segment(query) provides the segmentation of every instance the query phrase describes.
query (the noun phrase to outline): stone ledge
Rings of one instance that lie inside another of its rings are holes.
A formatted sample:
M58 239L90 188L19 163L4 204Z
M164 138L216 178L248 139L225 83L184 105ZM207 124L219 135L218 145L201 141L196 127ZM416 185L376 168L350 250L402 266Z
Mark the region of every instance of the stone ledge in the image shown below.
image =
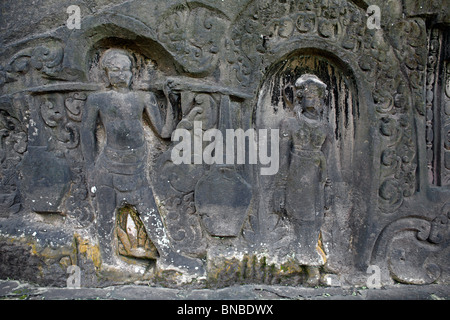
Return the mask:
M113 286L104 288L81 288L77 289L46 287L41 287L12 280L0 280L0 300L7 300L190 300L194 301L205 300L450 300L450 287L446 285L426 285L422 286L406 285L395 285L379 289L322 287L313 288L284 286L251 285L235 286L216 290L206 289L186 290L134 285Z

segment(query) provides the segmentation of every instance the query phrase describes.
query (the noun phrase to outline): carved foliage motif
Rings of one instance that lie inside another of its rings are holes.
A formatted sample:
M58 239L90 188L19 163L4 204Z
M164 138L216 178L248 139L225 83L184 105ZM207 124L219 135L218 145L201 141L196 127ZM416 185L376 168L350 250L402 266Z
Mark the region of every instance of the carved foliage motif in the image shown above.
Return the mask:
M213 11L204 7L188 6L181 5L163 17L159 24L159 27L157 32L159 41L174 55L176 59L182 66L185 72L190 73L203 73L210 70L215 67L218 60L218 53L221 46L222 35L225 30L224 17L220 16Z
M390 29L388 34L390 41L394 48L396 54L406 67L406 71L408 75L409 81L412 88L413 97L413 101L416 111L421 115L425 114L424 108L425 109L423 89L424 77L424 72L426 68L427 46L427 35L424 20L411 18L403 20L397 23Z
M74 93L76 94L71 94L65 99L64 94L53 94L40 100L40 114L46 126L51 129L51 135L67 150L73 149L77 147L79 143L79 128L75 123L81 121L81 107L86 99L86 95Z
M372 84L372 92L375 105L375 110L379 120L381 137L380 174L379 201L379 208L386 213L393 213L401 206L405 197L410 197L415 193L416 183L416 169L417 165L416 152L416 137L413 129L412 110L413 101L410 96L408 83L401 75L401 68L394 51L390 45L388 40L380 34L372 33L367 42L363 46L363 51L368 54L359 60L359 66Z
M441 144L442 151L441 158L442 156L441 173L441 184L446 186L450 185L450 62L447 61L445 67L445 87L443 97L442 107L441 112L441 121L442 129L441 133L442 141L442 146Z
M450 120L449 102L450 98L449 79L449 63L443 59L445 52L446 45L445 35L440 28L433 28L430 32L430 38L428 48L428 56L426 74L426 106L425 110L426 126L426 153L427 159L428 181L430 185L441 186L447 186L450 182L449 172L450 168L450 158L449 154L450 146L449 140Z
M372 34L366 37L367 29L365 23L365 13L350 2L342 0L335 0L331 1L301 1L293 2L271 1L253 1L232 29L227 48L229 52L227 59L232 64L237 79L242 86L250 87L250 75L258 70L258 65L261 61L261 55L275 49L283 39L294 40L307 37L318 37L341 46L352 52L359 52L363 43L370 39ZM361 54L361 58L365 58L366 54Z
M399 282L417 284L427 284L435 282L442 276L442 261L447 261L449 252L446 249L450 230L449 217L449 210L450 206L447 203L440 211L440 213L431 221L424 218L408 217L397 220L386 226L380 235L375 245L371 263L382 267L393 278Z
M23 82L23 84L30 85L35 82L40 82L38 77L34 76L32 70L36 72L42 77L51 79L59 77L63 69L61 64L63 59L64 51L60 45L56 43L50 43L47 45L42 45L34 47L30 47L22 50L13 55L9 61L7 62L5 67L0 67L0 89L5 83L18 82Z
M119 254L130 257L139 258L155 259L159 256L155 247L148 237L143 224L134 208L130 206L125 206L125 207L118 209L117 224L116 230L119 243L118 248Z
M415 173L416 165L414 160L416 155L415 146L413 138L413 131L411 125L406 117L402 117L398 119L385 117L381 121L380 129L386 147L381 154L381 173L382 181L379 190L379 203L380 209L384 212L391 213L400 207L403 201L404 197L409 197L413 195L415 191Z
M430 184L436 184L437 177L436 168L434 164L435 157L434 138L434 128L433 124L435 123L435 106L436 102L435 96L435 92L438 70L438 58L440 51L440 37L438 29L432 29L427 64L426 87L426 139L427 162L428 176L428 180Z
M28 116L28 105L23 95L12 98L4 98L0 100L0 161L2 170L0 176L0 216L18 212L21 208L20 201L20 195L17 184L17 172L16 167L22 159L27 149L28 135L28 130L26 125Z

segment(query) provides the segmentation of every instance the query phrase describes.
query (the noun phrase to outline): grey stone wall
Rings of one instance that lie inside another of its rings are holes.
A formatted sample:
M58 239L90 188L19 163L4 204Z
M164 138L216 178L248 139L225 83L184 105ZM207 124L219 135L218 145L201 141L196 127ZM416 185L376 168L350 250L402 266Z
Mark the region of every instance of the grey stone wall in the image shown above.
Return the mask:
M95 0L2 1L0 25L0 277L65 287L74 274L68 272L69 266L77 265L82 286L136 283L170 286L222 287L236 284L343 285L383 285L398 282L418 285L449 282L450 154L450 46L448 1L310 0L112 1ZM226 139L231 132L237 140Z

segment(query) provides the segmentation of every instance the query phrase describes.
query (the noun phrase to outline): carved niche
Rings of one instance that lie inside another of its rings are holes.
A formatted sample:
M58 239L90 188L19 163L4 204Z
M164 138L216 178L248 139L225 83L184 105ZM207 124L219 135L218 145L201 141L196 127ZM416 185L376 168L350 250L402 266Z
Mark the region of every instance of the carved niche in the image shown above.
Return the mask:
M261 177L257 179L259 203L258 210L259 224L252 226L261 230L257 243L262 242L261 250L270 252L270 256L283 260L290 256L290 252L296 252L299 257L304 256L305 249L309 247L316 251L315 258L308 262L300 260L299 264L310 265L326 265L330 269L339 268L339 261L350 249L346 240L352 233L350 225L352 211L350 203L357 201L351 198L352 190L357 185L353 170L356 146L354 138L361 123L358 119L359 105L356 85L338 65L336 60L330 60L318 54L303 53L299 51L292 54L273 66L262 87L259 95L255 121L258 128L280 129L280 150L289 150L280 154L280 171L274 176ZM289 205L287 194L295 195L296 205ZM308 239L311 243L297 243L301 239ZM312 84L303 86L303 82ZM316 181L311 184L305 181ZM312 113L317 116L307 116Z

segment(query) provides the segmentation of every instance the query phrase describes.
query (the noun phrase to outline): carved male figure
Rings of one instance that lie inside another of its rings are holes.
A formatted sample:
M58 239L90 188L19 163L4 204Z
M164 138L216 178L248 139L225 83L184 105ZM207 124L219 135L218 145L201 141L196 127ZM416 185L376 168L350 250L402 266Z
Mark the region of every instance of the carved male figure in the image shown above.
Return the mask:
M148 115L153 131L162 138L169 138L174 127L173 111L168 96L167 85L165 90L167 101L167 116L163 120L160 112L155 95L149 92L138 92L131 90L132 72L132 58L126 51L117 49L109 49L103 55L100 61L101 67L105 70L109 84L109 90L92 94L88 97L82 123L81 135L82 149L87 168L89 187L96 199L97 209L97 228L100 244L103 263L107 265L113 265L114 247L112 240L114 236L115 212L117 208L130 205L135 207L145 227L149 237L155 246L159 254L158 265L165 268L172 267L180 269L184 272L200 272L202 268L200 261L179 255L172 250L150 186L147 177L146 169L147 157L147 145L144 134L143 119L144 112ZM103 124L105 135L105 145L97 151L96 130L98 119Z
M299 78L295 84L295 98L294 110L295 116L283 119L281 123L280 134L280 171L277 181L277 189L274 194L275 212L287 215L293 224L296 240L292 249L295 253L299 263L303 265L316 266L324 263L323 255L317 247L320 229L323 221L324 209L328 204L325 200L325 186L330 184L327 174L327 164L326 155L332 136L331 127L325 118L325 99L327 94L326 85L315 76L307 74Z

